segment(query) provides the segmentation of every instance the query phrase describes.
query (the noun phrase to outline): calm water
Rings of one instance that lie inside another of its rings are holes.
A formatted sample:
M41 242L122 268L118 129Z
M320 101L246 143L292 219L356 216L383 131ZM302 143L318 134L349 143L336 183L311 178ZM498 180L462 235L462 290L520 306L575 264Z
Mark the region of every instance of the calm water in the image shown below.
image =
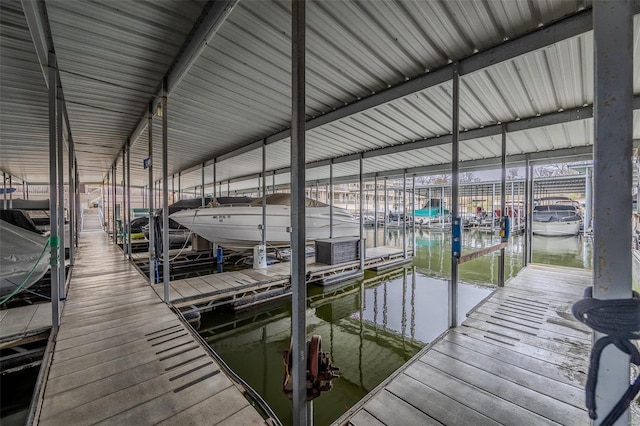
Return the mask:
M367 275L364 280L332 288L310 287L307 314L308 334L320 334L323 340L323 350L330 353L333 363L340 368L341 378L335 381L333 390L314 401L315 422L319 425L328 425L447 328L447 279L450 269L450 233L417 231L415 237L416 251L412 267L381 276ZM204 315L200 332L234 370L262 395L285 424L291 424L291 404L281 392L283 372L282 352L290 343L290 301L285 301L278 306L237 315L229 313L213 313ZM578 237L550 238L533 236L533 262L590 268L592 260L591 243ZM460 281L483 284L460 284L459 321L463 320L467 311L489 294L492 288L485 285L497 283L497 252L461 265ZM24 424L38 368L10 377L3 378L2 399L1 424ZM506 251L506 277L515 276L522 265L522 236L514 236ZM463 237L463 251L469 252L496 244L497 237L476 232L464 232ZM388 230L386 244L401 246L402 241L397 230ZM373 230L367 229L367 246L373 247ZM378 232L378 244L383 245L384 232L381 228ZM413 246L413 236L407 239L408 247Z

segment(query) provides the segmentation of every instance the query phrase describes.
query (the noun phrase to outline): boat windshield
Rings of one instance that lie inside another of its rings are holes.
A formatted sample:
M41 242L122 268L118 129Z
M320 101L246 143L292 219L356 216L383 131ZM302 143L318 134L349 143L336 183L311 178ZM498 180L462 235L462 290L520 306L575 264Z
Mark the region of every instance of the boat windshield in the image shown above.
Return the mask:
M276 194L267 195L266 200L266 205L280 205L291 206L291 194L285 193L278 193ZM328 204L315 200L309 198L305 198L305 207L327 207ZM262 198L257 198L249 204L252 206L262 206Z

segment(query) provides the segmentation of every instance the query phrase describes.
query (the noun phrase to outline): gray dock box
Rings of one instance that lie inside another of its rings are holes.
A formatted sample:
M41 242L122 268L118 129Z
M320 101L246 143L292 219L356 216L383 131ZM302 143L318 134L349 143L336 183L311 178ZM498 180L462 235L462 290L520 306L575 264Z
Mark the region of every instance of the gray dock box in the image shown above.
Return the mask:
M316 262L332 265L359 260L359 237L338 237L335 238L316 240L315 247ZM366 241L364 238L363 243Z

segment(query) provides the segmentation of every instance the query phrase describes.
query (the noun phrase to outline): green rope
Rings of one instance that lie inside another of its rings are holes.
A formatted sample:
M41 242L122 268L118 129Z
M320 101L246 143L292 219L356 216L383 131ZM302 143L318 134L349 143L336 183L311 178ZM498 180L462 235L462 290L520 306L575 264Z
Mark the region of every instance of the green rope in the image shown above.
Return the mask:
M47 241L41 253L36 262L30 271L19 286L15 290L0 301L0 305L4 304L11 298L21 291L26 284L40 262L45 254L48 247L53 237L50 237ZM52 243L52 247L53 246L57 247L58 243L57 241Z

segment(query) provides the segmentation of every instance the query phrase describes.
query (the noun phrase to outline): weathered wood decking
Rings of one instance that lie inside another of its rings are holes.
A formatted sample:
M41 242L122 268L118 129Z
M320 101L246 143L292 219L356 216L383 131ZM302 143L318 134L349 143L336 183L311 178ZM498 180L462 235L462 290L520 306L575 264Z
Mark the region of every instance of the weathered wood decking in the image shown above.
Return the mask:
M263 293L274 292L280 296L288 294L287 290L290 286L290 262L280 262L259 270L247 269L213 274L190 278L171 281L169 293L171 303L180 308L198 305L213 306L216 302L243 299ZM307 276L309 282L325 277L359 268L359 261L336 265L328 265L315 262L314 258L310 256L307 260ZM402 248L383 246L384 247L368 248L366 252L365 268L377 266L399 259L403 256ZM152 286L159 296L163 296L163 286L160 284Z
M8 309L0 311L0 348L8 347L15 343L28 341L30 337L45 333L48 335L51 325L52 314L51 313L51 303L36 304Z
M57 335L54 351L35 422L44 425L93 424L219 424L232 425L265 424L262 418L204 348L200 344L188 328L158 297L145 280L103 233L82 233L68 296Z
M537 265L533 265L524 269L503 288L498 290L470 314L462 326L449 331L419 354L338 421L338 424L369 425L586 425L590 423L584 404L584 385L591 342L591 332L571 317L570 305L582 297L584 288L592 283L592 271Z

